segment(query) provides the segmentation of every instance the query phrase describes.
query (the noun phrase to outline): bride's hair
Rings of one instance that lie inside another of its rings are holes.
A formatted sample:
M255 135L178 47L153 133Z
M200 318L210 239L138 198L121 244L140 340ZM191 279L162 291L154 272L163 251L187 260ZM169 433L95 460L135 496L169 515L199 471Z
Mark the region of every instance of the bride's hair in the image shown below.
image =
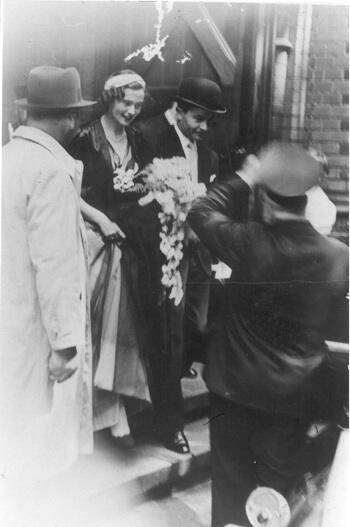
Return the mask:
M103 89L101 96L101 100L106 108L114 99L123 100L125 93L126 89L131 89L136 90L145 89L144 85L137 81L134 81L124 86L118 87L111 87L107 90ZM137 74L132 70L128 69L125 69L114 72L105 80L107 81L111 78L120 75L128 75Z

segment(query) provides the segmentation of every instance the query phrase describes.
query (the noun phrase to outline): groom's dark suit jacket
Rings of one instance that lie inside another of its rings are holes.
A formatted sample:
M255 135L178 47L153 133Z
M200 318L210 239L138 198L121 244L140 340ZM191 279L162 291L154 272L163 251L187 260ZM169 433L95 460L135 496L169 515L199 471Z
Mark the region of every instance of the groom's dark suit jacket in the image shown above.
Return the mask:
M174 127L169 123L164 114L162 114L138 124L137 129L141 134L143 140L139 140L139 157L143 165L151 163L154 158L161 158L168 159L174 157L185 157L181 143ZM213 150L209 149L205 143L197 141L198 163L198 182L207 185L210 183L213 176L218 176L218 156ZM197 261L203 272L210 275L211 271L211 259L208 251L200 244L197 249L196 254Z
M146 165L152 162L154 158L161 158L168 159L174 157L185 157L181 143L173 125L170 125L164 114L161 114L141 123L137 124L137 129L142 138L139 142L139 155L142 165ZM198 163L198 182L209 185L214 176L218 176L218 156L213 150L209 149L205 143L197 141ZM200 243L195 250L195 258L198 265L201 270L206 276L210 276L211 272L211 258L207 249ZM194 252L192 247L192 253Z
M162 114L138 124L135 128L141 132L143 140L139 156L145 164L150 163L155 157L167 159L177 156L181 157L185 157L182 146L174 127L167 120L164 114ZM213 150L209 149L205 143L201 142L197 142L198 160L198 181L207 184L210 182L210 176L214 175L218 175L218 156Z

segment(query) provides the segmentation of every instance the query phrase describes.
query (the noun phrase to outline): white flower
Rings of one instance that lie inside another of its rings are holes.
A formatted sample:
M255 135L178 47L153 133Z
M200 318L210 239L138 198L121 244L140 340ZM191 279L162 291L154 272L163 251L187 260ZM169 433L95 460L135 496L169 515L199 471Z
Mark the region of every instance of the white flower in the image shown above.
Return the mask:
M175 216L175 205L173 201L165 201L163 204L163 210L165 214Z
M125 170L121 168L117 168L114 172L115 176L113 179L113 185L115 190L122 192L124 192L131 189L134 185L134 177L135 171L132 169L128 169L126 172Z
M145 206L152 202L154 200L154 196L152 192L149 193L139 199L138 202L140 206Z

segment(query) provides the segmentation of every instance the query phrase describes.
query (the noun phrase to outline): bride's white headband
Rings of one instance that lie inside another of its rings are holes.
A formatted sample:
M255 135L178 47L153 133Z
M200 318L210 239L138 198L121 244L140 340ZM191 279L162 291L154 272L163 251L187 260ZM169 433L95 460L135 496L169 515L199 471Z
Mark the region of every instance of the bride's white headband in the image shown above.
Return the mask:
M134 82L139 83L144 89L146 84L143 78L139 75L135 73L127 73L123 74L117 75L110 78L105 82L104 89L106 92L112 88L117 88L126 86Z

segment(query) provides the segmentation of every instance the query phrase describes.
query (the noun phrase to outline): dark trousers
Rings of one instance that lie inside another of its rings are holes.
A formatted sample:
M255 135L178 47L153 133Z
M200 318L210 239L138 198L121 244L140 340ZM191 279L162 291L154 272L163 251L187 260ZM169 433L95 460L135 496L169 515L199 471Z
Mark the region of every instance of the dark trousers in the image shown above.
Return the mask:
M166 298L159 307L152 317L152 348L148 355L149 383L150 393L156 419L156 428L158 435L167 440L177 431L182 430L184 425L184 406L181 383L183 360L183 333L184 301L178 306L174 305L173 301Z
M211 413L210 427L212 478L212 527L223 527L227 524L250 525L245 514L245 503L250 493L258 485L272 487L286 497L302 474L306 432L309 424L306 420L284 415L271 414L239 405L211 393L210 397Z
M183 301L177 306L166 296L150 318L152 322L150 326L152 347L149 353L149 381L151 398L156 418L156 426L158 433L166 439L184 427L184 406L181 383L182 375L191 365L197 354L203 353L203 336L206 329L210 287L210 259L209 263L209 272L205 273L196 249L186 248L180 267L184 291Z
M180 380L173 381L166 378L165 380L152 383L150 385L150 392L156 419L156 428L155 430L158 436L165 441L171 438L175 433L175 432L183 430L184 424L184 404Z

